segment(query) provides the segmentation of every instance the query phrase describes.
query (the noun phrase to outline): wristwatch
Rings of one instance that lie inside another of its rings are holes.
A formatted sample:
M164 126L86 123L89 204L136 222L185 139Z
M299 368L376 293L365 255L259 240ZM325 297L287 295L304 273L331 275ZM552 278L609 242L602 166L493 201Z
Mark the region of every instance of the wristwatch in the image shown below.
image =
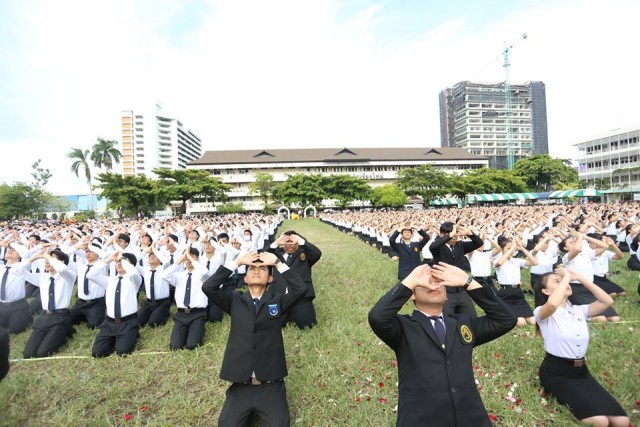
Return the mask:
M470 275L469 275L467 280L463 286L464 289L466 290L471 283L472 283L473 279L474 278Z
M274 261L273 266L277 268L282 264L282 261L280 259L276 259L276 261Z

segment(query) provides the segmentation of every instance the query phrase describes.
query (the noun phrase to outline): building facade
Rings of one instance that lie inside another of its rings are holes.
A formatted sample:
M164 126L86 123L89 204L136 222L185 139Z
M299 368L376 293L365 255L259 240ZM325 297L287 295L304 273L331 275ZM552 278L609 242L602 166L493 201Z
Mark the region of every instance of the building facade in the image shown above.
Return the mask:
M640 126L618 129L589 138L577 144L578 150L578 168L579 178L585 187L600 189L606 194L605 201L613 201L622 198L630 198L632 193L640 193Z
M548 141L546 103L546 90L543 82L535 81L523 84L512 84L510 92L510 117L508 113L504 83L487 84L464 81L442 91L439 96L440 114L441 146L462 148L473 154L488 157L489 167L503 169L508 168L508 159L510 149L515 161L537 154L548 154Z
M326 149L291 149L207 151L202 158L188 164L187 168L206 170L223 182L232 186L231 191L227 193L232 203L241 203L246 210L259 210L263 208L262 202L257 195L252 195L249 190L250 183L255 182L255 173L267 173L273 176L275 184L285 181L288 176L301 173L326 175L345 174L368 180L372 187L393 183L396 179L398 171L403 168L430 164L449 173L461 173L466 170L487 167L487 159L458 148L330 148ZM188 214L202 214L215 211L215 207L206 201L194 199L187 208ZM327 202L328 207L333 206Z
M122 155L123 175L127 176L144 174L149 177L156 177L151 171L155 168L178 169L185 169L188 162L198 159L202 156L202 144L199 137L176 118L163 114L160 106L156 105L155 110L146 111L140 110L123 110L121 115L122 137Z

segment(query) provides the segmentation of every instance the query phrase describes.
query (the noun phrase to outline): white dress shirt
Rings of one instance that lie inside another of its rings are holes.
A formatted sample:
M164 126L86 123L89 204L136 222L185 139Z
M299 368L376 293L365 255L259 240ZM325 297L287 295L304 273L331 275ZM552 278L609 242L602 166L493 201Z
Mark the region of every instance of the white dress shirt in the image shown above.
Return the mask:
M585 357L589 342L589 332L587 324L588 312L589 305L584 305L574 306L568 300L566 307L558 307L554 314L542 321L539 317L540 306L534 310L534 316L539 326L544 342L544 347L546 352L559 357L574 359L579 359Z
M526 260L518 258L511 257L500 266L495 268L497 278L500 285L517 285L521 283L521 269L526 267Z
M120 293L120 297L121 317L125 317L132 314L136 313L138 309L137 294L142 282L142 278L135 266L132 265L124 258L121 263L126 272L122 279ZM117 285L120 277L117 275L109 277L105 280L99 281L106 289L105 299L107 311L107 315L111 318L115 318L115 301Z
M193 270L190 272L185 269L181 271L178 270L178 265L174 265L166 269L164 273L164 277L170 284L176 288L175 295L176 304L178 308L206 308L208 304L208 299L202 290L202 286L208 275L208 271L200 262L192 261ZM184 306L184 300L189 273L191 273L190 302L189 307Z
M103 262L97 262L91 265L87 275L87 268L89 264L85 262L80 262L76 264L77 272L78 298L85 300L91 300L104 297L105 295L105 288L99 284L97 278L101 276L106 280L108 277L108 270ZM84 284L85 274L89 281L88 284L89 293L85 295L84 288Z
M475 277L487 277L491 276L491 251L475 250L466 255L470 263L471 275Z
M3 300L0 293L0 302L5 303L15 302L21 299L25 298L25 283L27 274L29 274L30 264L24 261L10 265L4 265L0 266L0 281L1 281L7 268L9 269L5 286L5 297Z
M157 300L162 299L169 298L170 294L169 282L164 278L165 268L161 265L156 268L154 278L154 294L153 299ZM148 300L152 300L151 289L151 278L153 270L150 267L146 269L144 276L144 283L146 296Z
M48 310L49 302L49 294L50 278L54 277L54 297L55 299L54 306L56 310L69 308L74 284L76 277L75 271L61 261L53 258L49 262L57 272L53 276L49 273L28 273L26 276L28 281L34 285L39 287L42 306L43 310Z

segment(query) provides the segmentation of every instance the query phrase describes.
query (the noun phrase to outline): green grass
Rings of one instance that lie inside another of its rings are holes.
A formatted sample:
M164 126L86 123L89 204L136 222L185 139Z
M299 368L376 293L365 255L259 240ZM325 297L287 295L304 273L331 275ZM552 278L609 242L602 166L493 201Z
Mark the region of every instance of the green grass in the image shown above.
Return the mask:
M218 377L229 328L229 318L221 323L207 325L205 345L194 351L167 352L173 321L158 329L143 328L136 352L127 358L114 356L97 360L89 357L96 332L80 326L77 334L57 356L85 356L78 359L46 359L13 363L9 374L0 385L0 425L60 426L165 425L214 425L223 404L227 383ZM304 332L290 326L284 330L289 372L287 385L292 424L304 426L395 426L397 395L397 375L394 353L371 332L367 322L367 313L380 296L396 283L397 264L362 242L314 220L286 222L280 230L295 229L324 251L322 259L314 268L315 302L320 326ZM475 349L474 363L486 409L497 416L496 426L571 425L575 423L569 412L550 399L543 404L536 373L544 353L541 338L535 337L534 328L527 326L513 331L499 339ZM616 300L615 307L628 323L591 325L591 342L588 354L590 371L618 399L636 425L640 423L640 414L634 403L640 398L640 322L640 307L636 290L639 277L620 260L611 269L621 271L612 279L627 289L629 296ZM30 331L11 337L11 358L20 358ZM514 383L514 398L521 400L519 405L504 399ZM411 308L408 303L403 310L409 312ZM125 414L132 417L125 422Z

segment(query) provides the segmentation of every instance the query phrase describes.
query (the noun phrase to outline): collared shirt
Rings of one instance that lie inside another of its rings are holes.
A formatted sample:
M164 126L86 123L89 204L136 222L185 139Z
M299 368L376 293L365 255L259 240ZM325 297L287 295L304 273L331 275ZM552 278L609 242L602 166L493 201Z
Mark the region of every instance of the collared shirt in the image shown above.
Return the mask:
M435 331L435 322L436 320L432 317L438 317L443 326L444 326L446 332L446 325L444 321L443 313L441 312L439 315L435 316L431 315L421 311L421 310L416 309L416 311L418 311L427 317L430 321Z
M57 272L52 276L51 274L42 272L37 274L31 273L26 276L28 281L34 285L39 287L42 306L43 310L47 310L49 306L49 294L50 278L54 277L54 296L55 300L54 305L55 309L69 309L71 297L72 296L74 283L76 279L76 273L68 266L56 259L51 259L49 262Z
M125 317L132 314L136 313L138 309L137 294L142 282L142 278L135 267L131 265L128 261L123 260L122 265L126 273L122 278L120 294L121 317ZM116 290L119 279L118 275L107 278L107 282L105 299L108 317L115 318L115 304Z
M208 304L208 299L202 290L203 281L207 279L208 271L200 262L192 261L193 270L191 272L190 303L188 308L206 308ZM185 308L184 301L188 277L190 272L186 270L178 271L178 266L174 265L166 269L163 276L170 284L176 288L175 295L176 304L178 308Z
M3 303L13 302L25 298L25 284L26 276L29 272L30 264L26 262L20 262L12 265L4 265L0 266L0 282L4 275L7 267L9 267L9 273L7 274L7 278L5 290L5 298L0 300Z
M594 275L602 276L606 275L609 271L609 262L615 255L614 251L606 250L600 256L596 256L592 261L593 271Z
M487 252L475 250L466 255L469 261L471 270L471 275L475 277L486 277L491 276L491 251Z
M545 351L555 356L572 359L579 359L585 356L589 342L589 332L587 323L589 304L584 305L574 306L568 301L566 307L558 307L554 314L542 321L539 317L540 306L534 310L534 316L539 326L544 342Z
M85 300L91 300L104 297L105 295L105 290L98 282L98 277L103 276L106 280L108 277L108 271L105 264L101 262L92 263L87 275L87 268L89 264L85 263L77 263L78 298ZM87 276L89 293L85 295L84 288L84 283L85 275Z
M500 266L495 268L497 278L500 285L517 285L521 283L521 268L526 267L526 260L517 258L511 257Z
M169 281L163 278L165 271L164 267L161 265L155 269L154 282L154 296L155 300L168 298L170 295ZM152 269L148 268L145 272L144 277L144 281L145 291L147 299L152 300L151 289L151 283Z
M562 261L566 268L580 273L588 281L593 282L593 266L591 256L587 254L584 248L583 248L582 252L578 253L570 262L567 254L564 255ZM588 254L593 254L593 251L589 249ZM572 281L572 283L580 283L576 281Z
M206 252L199 258L199 262L207 269L207 277L212 276L218 269L220 265L224 265L226 256L226 252L222 250L215 250L214 255L210 258L208 258Z
M532 274L536 274L541 275L553 271L553 265L556 261L558 257L551 257L547 251L536 251L535 257L539 264L532 266L530 270Z

